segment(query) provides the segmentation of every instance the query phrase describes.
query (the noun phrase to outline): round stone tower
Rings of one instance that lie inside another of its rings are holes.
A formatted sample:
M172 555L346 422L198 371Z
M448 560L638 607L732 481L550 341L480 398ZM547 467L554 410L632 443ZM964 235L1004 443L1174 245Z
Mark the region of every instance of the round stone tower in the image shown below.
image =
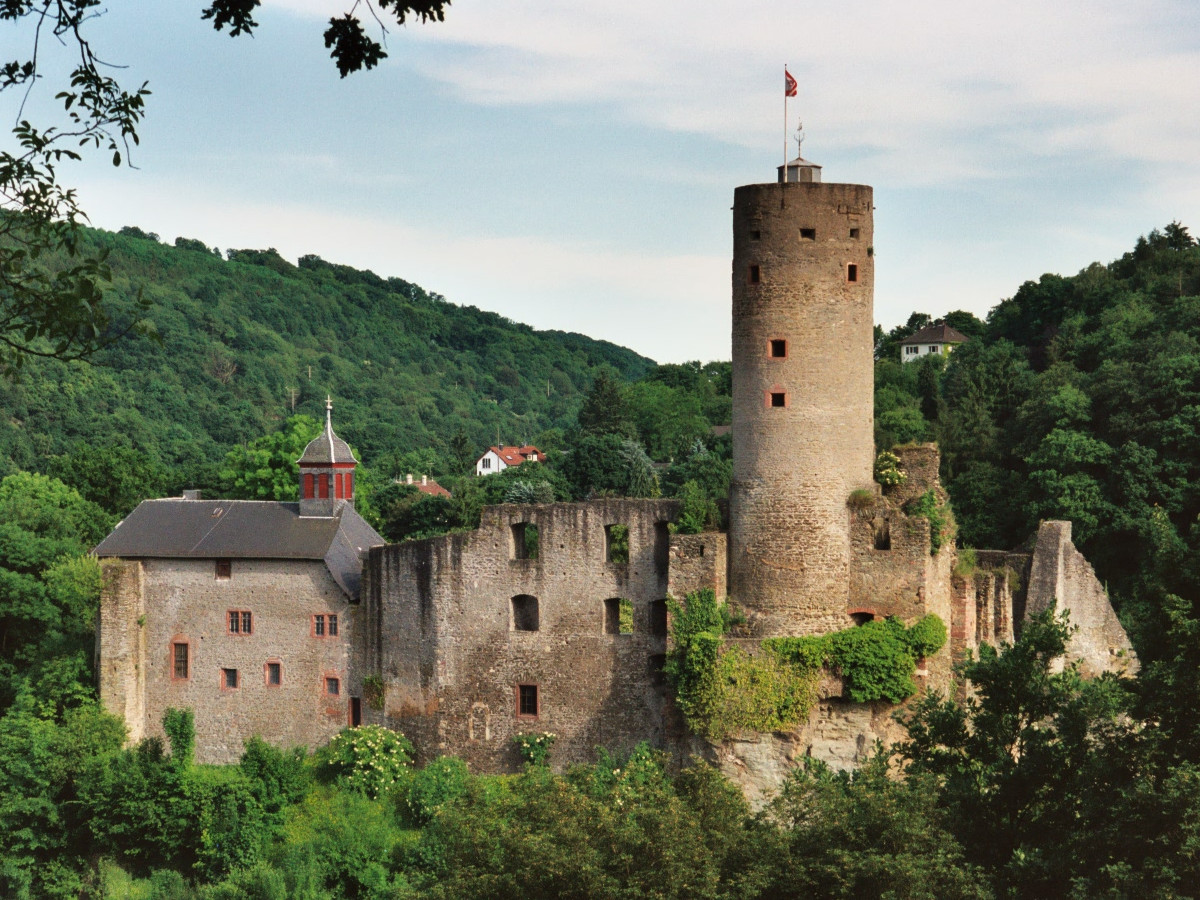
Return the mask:
M799 159L780 169L779 182L741 186L735 190L733 217L732 338L734 476L731 494L729 537L730 595L747 614L752 631L760 637L817 633L848 626L850 554L848 495L855 489L873 487L873 206L870 186L821 182L819 166ZM808 179L797 177L801 166L813 167Z

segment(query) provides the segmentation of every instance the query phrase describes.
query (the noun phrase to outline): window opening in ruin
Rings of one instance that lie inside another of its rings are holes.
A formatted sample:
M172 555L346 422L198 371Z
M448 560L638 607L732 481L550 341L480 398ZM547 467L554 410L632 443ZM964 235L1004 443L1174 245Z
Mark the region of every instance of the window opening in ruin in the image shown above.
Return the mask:
M361 707L361 698L357 697L350 697L349 720L350 727L358 727L362 724Z
M629 530L627 526L619 524L605 525L605 553L607 562L620 565L628 564L629 559Z
M531 523L523 522L511 525L512 535L511 558L521 560L527 559L532 560L538 559L539 551L539 529L537 525Z
M856 264L847 264L847 281L851 283L856 283L858 280L858 268Z
M173 678L183 680L189 679L189 646L187 642L175 642L172 646L173 672Z
M759 284L761 281L761 272L759 264L749 265L748 278L748 282L751 284Z
M324 678L325 684L325 693L330 696L336 696L340 695L340 679L336 677L327 677Z
M802 240L816 241L816 232L815 228L800 228L800 236Z
M282 682L282 670L281 663L276 661L270 661L266 663L265 672L265 681L267 686L279 686Z
M669 523L665 521L655 522L655 564L658 575L662 579L667 579L669 572L670 534Z
M250 611L238 610L230 610L228 613L228 630L230 634L247 635L252 634L252 615Z
M222 668L222 688L229 690L233 690L238 688L238 670L233 668Z
M850 239L855 240L859 239L860 235L860 228L850 228L849 233Z
M536 718L539 714L539 703L538 686L531 684L522 684L517 686L517 716Z
M605 620L605 633L612 634L628 635L633 633L633 611L632 602L625 598L611 598L604 601Z
M231 559L217 559L215 562L215 578L219 580L228 580L231 576Z
M648 660L648 668L651 684L657 687L662 686L665 682L665 672L666 654L652 654Z
M873 621L875 617L873 613L867 612L857 612L849 614L855 626L862 626L869 622Z
M783 392L770 392L770 406L778 408L786 406L786 394Z
M650 631L653 636L663 638L667 636L668 632L668 608L666 599L653 600L650 606Z
M539 630L539 606L537 597L527 595L517 595L512 598L512 630L534 632Z
M771 339L769 342L769 357L774 358L787 358L787 343L786 339Z
M885 551L891 551L890 528L889 522L885 519L881 518L876 518L873 523L874 533L874 546L876 550Z
M750 230L749 235L750 239L756 241L761 239L761 230Z

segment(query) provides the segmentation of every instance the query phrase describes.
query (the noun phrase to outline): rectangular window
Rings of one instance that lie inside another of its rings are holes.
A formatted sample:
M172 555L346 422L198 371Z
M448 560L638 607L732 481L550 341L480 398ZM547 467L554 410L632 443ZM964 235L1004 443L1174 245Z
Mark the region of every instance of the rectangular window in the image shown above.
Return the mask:
M327 618L328 624L328 636L338 636L338 616L334 614L330 614Z
M282 677L282 668L280 662L271 661L266 664L265 671L265 681L267 686L277 686L281 685Z
M490 457L484 457L481 461L481 469L490 469L492 461Z
M337 472L335 475L335 498L340 499L343 497L343 476L341 472Z
M748 272L748 282L751 284L757 284L761 282L761 271L759 265L750 265Z
M304 498L309 499L313 498L315 496L314 485L314 477L311 472L304 475L304 483L303 494Z
M172 646L173 668L173 678L183 680L189 678L189 645L185 642L175 642Z
M847 264L847 281L850 283L856 283L858 280L858 268L856 264Z
M802 240L815 241L816 233L814 228L800 228L800 236Z
M752 230L749 234L750 240L756 241L761 239L761 230Z
M228 629L230 634L237 634L248 635L252 633L252 615L250 611L232 610L228 612Z
M770 392L770 403L771 407L786 407L786 394L783 392Z
M330 696L338 696L340 693L340 679L336 677L325 677L325 693Z
M860 228L850 228L849 233L850 239L855 240L859 239L860 235Z
M217 559L215 562L215 576L217 580L228 580L231 576L231 559Z
M315 636L322 637L325 635L325 616L317 614L313 618L313 633Z
M628 526L620 524L605 525L605 550L607 562L620 565L629 564L629 531Z
M328 499L330 494L329 485L330 477L328 473L321 473L318 477L318 481L319 499Z
M233 690L238 688L238 670L233 668L222 668L222 688L229 690Z
M537 685L523 684L517 686L518 696L518 716L536 718L539 714L539 701Z
M345 474L344 489L344 494L347 499L352 499L354 495L354 487L353 483L354 477L354 472L348 472Z
M771 339L769 342L769 356L772 358L787 358L787 343L786 339Z

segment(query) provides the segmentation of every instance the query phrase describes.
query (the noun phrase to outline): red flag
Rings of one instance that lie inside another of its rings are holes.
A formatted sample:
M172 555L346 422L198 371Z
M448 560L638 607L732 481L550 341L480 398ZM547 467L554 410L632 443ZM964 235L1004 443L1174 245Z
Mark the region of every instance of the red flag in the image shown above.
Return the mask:
M792 77L785 67L785 97L796 97L798 88L797 82L793 76Z

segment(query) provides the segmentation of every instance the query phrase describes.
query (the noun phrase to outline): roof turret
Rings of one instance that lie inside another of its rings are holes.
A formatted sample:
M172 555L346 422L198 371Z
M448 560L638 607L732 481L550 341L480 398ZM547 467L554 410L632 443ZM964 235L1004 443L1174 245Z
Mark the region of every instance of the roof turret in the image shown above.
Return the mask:
M327 397L326 414L326 424L323 433L309 443L298 461L299 465L306 466L345 463L356 464L357 462L348 444L333 432L331 420L332 403L331 397Z

